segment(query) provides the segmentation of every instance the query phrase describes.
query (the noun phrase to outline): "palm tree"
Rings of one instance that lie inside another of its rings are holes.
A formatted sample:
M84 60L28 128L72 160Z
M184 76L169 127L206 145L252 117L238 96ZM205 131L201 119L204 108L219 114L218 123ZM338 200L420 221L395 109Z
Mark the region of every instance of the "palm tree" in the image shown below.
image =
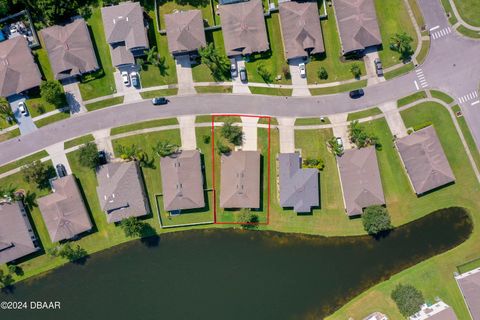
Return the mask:
M147 58L146 59L148 63L152 65L157 66L159 65L159 60L158 53L156 47L157 46L154 46L147 51L145 51Z
M169 141L159 141L156 146L152 148L155 153L159 156L161 157L165 157L170 155L178 150L178 145L170 143Z
M4 97L0 97L0 117L3 118L9 122L9 123L16 122L16 120L14 116L14 114L8 102Z
M401 32L403 33L397 33L391 38L390 45L391 49L396 51L400 53L404 59L410 57L413 52L412 51L411 43L413 42L413 38L405 32Z

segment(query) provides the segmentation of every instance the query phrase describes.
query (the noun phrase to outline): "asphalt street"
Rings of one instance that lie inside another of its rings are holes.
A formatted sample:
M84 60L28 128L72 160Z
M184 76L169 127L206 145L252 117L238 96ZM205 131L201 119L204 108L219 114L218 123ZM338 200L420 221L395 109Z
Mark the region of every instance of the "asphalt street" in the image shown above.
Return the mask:
M378 105L385 102L393 101L422 89L437 89L447 92L458 100L478 89L480 74L480 42L463 37L454 32L441 32L436 40L432 38L430 50L426 62L413 73L365 88L365 96L356 100L349 99L348 93L313 97L282 97L255 95L216 94L212 95L190 95L173 97L167 106L152 106L148 100L86 113L41 128L32 133L0 143L0 165L42 149L56 143L99 130L162 117L173 117L181 115L194 115L218 113L252 114L295 117L326 116L338 113L350 112ZM431 32L438 32L448 27L448 22L439 0L419 0L428 29L436 28ZM476 142L480 147L480 105L473 99L460 104ZM420 81L425 86L420 88ZM418 74L422 75L420 80Z

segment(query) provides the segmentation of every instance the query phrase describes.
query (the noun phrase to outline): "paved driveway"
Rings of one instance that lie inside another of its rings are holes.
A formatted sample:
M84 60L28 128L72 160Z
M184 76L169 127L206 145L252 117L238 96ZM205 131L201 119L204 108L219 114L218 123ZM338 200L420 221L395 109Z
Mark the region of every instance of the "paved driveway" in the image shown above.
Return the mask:
M178 82L178 95L189 94L195 94L196 92L194 88L194 84L193 79L190 57L187 53L186 55L180 55L175 57L176 69L177 76Z
M26 100L25 96L19 95L9 96L8 100L10 104L12 110L17 121L21 134L23 135L36 131L37 129L30 115L31 114L29 114L25 116L20 113L18 109L18 106L20 102L25 102Z
M298 67L300 63L304 63L304 59L302 58L299 58L295 59L290 59L288 65L289 63L289 67L291 76L292 84L294 87L292 92L292 96L309 96L311 95L309 90L307 87L307 78L305 77L301 77L300 74L299 67Z

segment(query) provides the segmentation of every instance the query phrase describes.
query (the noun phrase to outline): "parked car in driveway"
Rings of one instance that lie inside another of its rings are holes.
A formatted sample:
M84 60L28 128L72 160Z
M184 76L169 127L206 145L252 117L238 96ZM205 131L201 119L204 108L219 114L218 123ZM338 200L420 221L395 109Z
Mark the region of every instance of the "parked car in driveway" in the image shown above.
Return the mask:
M130 84L130 82L128 72L124 71L122 71L121 74L122 80L124 84L124 85L129 86Z
M239 72L240 76L240 80L243 82L247 82L248 81L246 69L242 67Z
M18 103L18 109L21 115L26 116L30 115L29 114L26 104L22 101Z
M231 61L230 72L231 70L231 76L234 78L238 76L237 64L235 60L233 58Z
M56 167L56 171L59 178L61 178L67 176L67 172L65 166L62 164L57 164Z
M135 72L130 73L130 77L132 85L132 86L136 87L139 87L140 85L139 77L138 73L134 71Z
M155 105L163 105L168 103L168 99L167 99L164 97L156 97L152 99L152 104Z
M297 66L299 67L300 76L303 78L307 77L306 76L306 70L305 63L301 63Z
M349 93L350 98L355 99L357 99L363 96L364 94L364 93L363 89L359 89L351 91Z
M375 67L377 76L381 77L382 75L383 77L383 69L382 64L379 58L378 58L374 60Z
M104 150L102 150L98 152L98 163L99 165L103 165L107 164L107 158L106 154Z

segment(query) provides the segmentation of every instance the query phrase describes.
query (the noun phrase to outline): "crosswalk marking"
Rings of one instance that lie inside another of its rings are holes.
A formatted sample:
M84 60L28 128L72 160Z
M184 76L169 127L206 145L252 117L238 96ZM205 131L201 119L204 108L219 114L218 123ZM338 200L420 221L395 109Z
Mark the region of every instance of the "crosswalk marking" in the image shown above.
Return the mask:
M418 68L420 69L416 69L415 71L417 75L417 78L419 83L422 88L426 88L428 85L428 83L426 79L422 69ZM417 83L415 80L415 84L417 87Z
M432 32L430 34L432 39L438 39L447 35L451 33L451 31L452 31L450 27L446 27L446 28L440 30L432 33ZM430 30L431 32L432 30L432 29Z
M471 100L478 98L478 93L477 91L473 91L469 93L468 93L463 96L459 98L459 102L461 103L465 103Z

